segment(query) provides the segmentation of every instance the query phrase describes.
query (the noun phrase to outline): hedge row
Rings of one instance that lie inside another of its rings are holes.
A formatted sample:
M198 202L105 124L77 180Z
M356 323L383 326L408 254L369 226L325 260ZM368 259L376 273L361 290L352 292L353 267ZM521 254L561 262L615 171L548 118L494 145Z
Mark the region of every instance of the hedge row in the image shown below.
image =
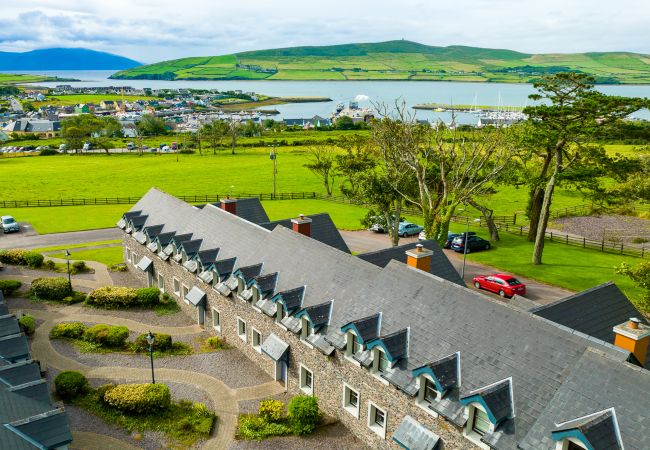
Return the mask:
M89 388L89 383L85 376L78 372L74 371L65 371L57 375L54 381L56 392L63 399L72 399L87 392Z
M5 250L0 250L0 262L2 263L27 266L31 268L38 268L42 266L44 260L44 256L37 252L20 249L9 249Z
M22 282L15 280L0 280L0 291L5 295L10 295L17 290L22 286Z
M104 393L103 400L109 405L126 412L143 414L166 410L170 408L171 404L171 395L168 387L163 384L125 384L115 386L109 389Z
M93 290L89 293L86 299L86 304L108 308L130 307L137 306L152 306L158 304L160 299L160 291L156 288L145 288L137 289L126 287L121 287L107 286Z
M51 330L49 335L51 339L65 338L72 339L81 339L85 341L94 343L104 347L117 348L125 348L129 335L129 331L127 327L123 326L115 326L104 324L99 324L89 327L80 322L62 322L55 325ZM172 340L172 336L168 334L154 333L154 338L153 351L166 352L173 350L175 346ZM149 352L149 345L147 341L147 334L140 334L132 344L131 349L136 352Z

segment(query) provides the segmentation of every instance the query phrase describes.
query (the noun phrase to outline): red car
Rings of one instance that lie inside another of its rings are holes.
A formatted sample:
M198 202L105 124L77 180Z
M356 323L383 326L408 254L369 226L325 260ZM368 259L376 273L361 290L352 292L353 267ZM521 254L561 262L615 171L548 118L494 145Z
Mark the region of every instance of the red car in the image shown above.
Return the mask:
M487 276L478 276L473 279L474 286L478 289L484 289L499 294L500 296L510 298L516 294L522 296L526 294L526 289L525 285L511 275L503 274L495 274Z

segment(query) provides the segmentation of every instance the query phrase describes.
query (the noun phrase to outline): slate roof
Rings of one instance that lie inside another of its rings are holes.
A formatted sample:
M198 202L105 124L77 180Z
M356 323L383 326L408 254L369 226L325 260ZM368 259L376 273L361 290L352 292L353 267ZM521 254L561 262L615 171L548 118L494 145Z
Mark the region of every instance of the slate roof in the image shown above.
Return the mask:
M258 224L269 222L269 218L260 201L256 196L252 198L242 198L236 199L236 215L247 221ZM214 203L213 205L220 208L220 203Z
M24 335L21 333L7 336L0 337L0 359L10 362L14 362L18 360L26 357L29 355L29 351L27 341Z
M431 362L423 367L432 371L442 388L446 390L457 386L460 379L460 375L458 372L459 360L458 362L459 355L455 353L437 361Z
M40 379L40 369L39 364L31 360L23 361L9 365L0 367L0 380L11 386L15 386L39 379Z
M278 336L273 333L272 332L262 344L261 347L262 352L270 356L273 360L278 361L287 359L287 354L289 350L289 345L285 342L281 340Z
M564 423L553 432L553 435L564 432L574 430L579 431L594 449L606 449L617 450L622 448L618 440L618 425L616 422L615 411L613 408L595 414Z
M20 333L20 328L16 319L13 314L7 314L0 317L0 337L3 337Z
M349 326L353 325L355 330L358 332L360 338L365 342L377 338L379 335L381 318L381 314L377 313L367 317L350 322Z
M262 294L266 294L272 292L275 288L278 276L278 272L274 272L269 274L259 275L254 278L255 282Z
M206 294L196 286L193 286L192 288L185 297L185 299L191 303L192 305L197 306L206 298Z
M606 409L614 408L621 437L626 449L642 450L650 448L650 414L648 414L648 392L650 392L650 371L633 366L628 363L623 363L597 350L588 350L575 362L571 371L562 385L554 394L548 405L522 440L521 448L525 450L554 450L555 444L550 432L557 430L556 424L593 414Z
M506 419L497 431L483 438L492 445L508 450L516 448L538 424L558 394L577 369L576 365L592 347L605 356L622 371L634 371L625 361L631 354L605 342L533 314L513 307L435 275L409 267L401 262L390 260L383 268L281 226L271 231L207 204L203 209L164 208L177 218L170 219L178 233L192 232L195 238L202 238L207 248L220 248L219 258L237 258L234 269L263 264L264 274L278 273L275 293L305 287L302 308L281 321L292 331L299 332L300 324L295 315L307 314L319 331L313 339L339 348L343 335L340 328L353 321L381 313L379 338L392 345L392 338L405 336L404 331L408 329L407 354L392 368L381 375L409 396L418 393L411 371L459 352L462 377L462 387L451 389L434 408L454 423L463 425L463 409L458 400L472 391L511 377L515 414L514 419ZM151 203L146 195L134 208L150 216L151 223L166 223L164 216L155 211L163 194L154 191ZM354 356L366 368L371 362L371 352L366 351ZM647 399L650 389L635 392L636 398L626 399L624 403ZM565 420L565 412L559 407L552 413L552 420ZM593 365L594 378L612 368ZM542 433L549 438L555 424L544 424ZM632 413L626 420L638 420L635 406L626 405ZM595 391L600 395L601 387L595 383L590 386L591 397ZM570 418L594 412L577 411ZM611 386L612 393L620 394L621 389ZM320 351L333 351L324 344ZM536 441L528 449L539 448ZM175 205L177 200L170 197L170 203Z
M607 342L614 342L614 337L613 327L627 321L634 316L643 320L643 316L613 282L608 282L603 284L559 300L553 303L536 308L530 311L537 315Z
M310 227L310 237L347 253L350 253L350 250L327 212L308 216L312 221ZM260 223L260 226L272 231L276 226L280 225L286 228L292 229L292 224L291 219L284 219L271 222Z
M406 415L392 436L392 439L405 449L412 450L433 450L438 444L439 438L436 434L429 430L412 418L413 417Z
M296 288L292 289L285 290L275 295L281 297L285 305L286 309L290 312L300 307L304 295L305 289L304 285Z
M381 267L385 267L390 261L395 260L403 263L407 262L406 250L414 250L417 244L421 244L427 249L432 251L430 273L437 276L465 287L464 282L458 273L444 253L437 242L433 240L422 240L424 241L415 242L357 255L359 258Z

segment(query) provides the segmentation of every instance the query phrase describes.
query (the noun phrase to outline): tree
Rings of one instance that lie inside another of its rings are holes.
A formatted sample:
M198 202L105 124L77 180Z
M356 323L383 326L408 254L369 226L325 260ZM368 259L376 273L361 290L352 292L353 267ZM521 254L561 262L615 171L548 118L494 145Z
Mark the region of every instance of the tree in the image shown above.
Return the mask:
M231 115L229 123L228 122L231 138L231 154L235 156L235 151L236 143L237 139L238 129L240 126L240 121L235 119L234 116Z
M544 185L532 259L533 264L541 264L546 230L548 223L554 190L569 168L582 162L587 163L594 157L602 157L604 152L601 147L591 143L597 130L625 117L648 104L647 99L608 96L593 90L594 79L584 74L568 73L559 73L545 78L533 85L540 93L529 96L533 101L545 100L543 104L527 107L524 111L529 117L529 122L536 136L543 140L546 151L545 157L548 162L546 175L548 179Z
M151 114L144 114L141 118L136 125L143 136L155 136L166 135L168 132L165 121L161 118L155 116Z
M630 266L626 263L622 263L616 270L617 274L625 275L638 285L644 292L642 297L639 301L635 301L636 306L646 315L650 314L650 262L643 261L633 267Z
M354 122L352 118L348 116L340 116L336 119L335 124L335 128L341 130L351 130L355 128Z
M62 123L62 136L67 146L71 149L81 149L86 141L96 147L104 149L108 155L110 150L113 146L113 138L122 137L122 126L116 118L111 116L103 117L98 117L91 114L82 114L66 120Z
M326 190L328 196L332 196L333 188L336 176L335 164L336 158L335 150L331 146L318 145L316 146L311 146L308 150L310 162L303 165L313 173L321 178Z
M224 137L229 131L228 124L222 121L213 121L213 122L206 124L202 127L202 133L205 138L209 141L211 145L213 150L213 154L216 155L217 148L221 146Z
M343 136L337 140L336 145L346 151L336 155L336 165L338 173L344 177L344 183L340 183L340 189L343 194L351 198L356 198L360 187L361 178L368 170L372 169L377 165L376 150L372 145L368 137L355 134L351 135Z
M382 156L388 179L408 203L415 205L422 211L425 233L442 239L446 237L450 222L458 205L466 203L490 189L491 182L497 178L506 166L513 152L512 143L502 129L485 129L461 134L442 123L433 126L416 122L413 115L406 111L406 104L397 104L391 115L385 106L378 107L382 119L372 122L371 135ZM414 193L404 191L398 183L405 176L413 177L418 187Z

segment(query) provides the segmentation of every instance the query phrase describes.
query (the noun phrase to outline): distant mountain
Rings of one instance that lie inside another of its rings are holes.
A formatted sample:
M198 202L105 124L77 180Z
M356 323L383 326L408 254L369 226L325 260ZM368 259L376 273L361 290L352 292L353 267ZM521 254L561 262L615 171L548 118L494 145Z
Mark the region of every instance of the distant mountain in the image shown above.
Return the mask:
M0 70L5 71L38 70L120 70L133 68L142 64L134 60L109 53L80 48L51 48L30 51L21 53L13 52L0 52Z
M565 54L530 54L502 49L491 49L462 46L437 47L404 40L389 42L296 47L244 52L229 55L185 58L147 65L116 73L111 78L126 79L202 80L222 79L315 80L415 80L493 82L531 82L545 74L567 71L581 72L593 75L599 83L650 83L650 56L625 52Z

